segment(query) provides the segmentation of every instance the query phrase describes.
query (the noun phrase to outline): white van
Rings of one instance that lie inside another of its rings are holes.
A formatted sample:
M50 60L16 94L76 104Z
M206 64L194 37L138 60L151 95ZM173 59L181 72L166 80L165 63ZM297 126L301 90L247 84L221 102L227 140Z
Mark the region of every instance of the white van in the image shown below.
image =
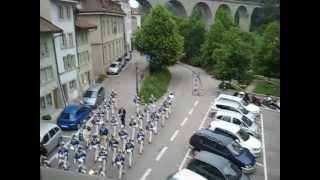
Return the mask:
M40 121L40 144L44 144L43 145L46 150L48 154L54 150L54 148L58 146L59 145L62 138L62 132L61 130L56 124L48 122Z

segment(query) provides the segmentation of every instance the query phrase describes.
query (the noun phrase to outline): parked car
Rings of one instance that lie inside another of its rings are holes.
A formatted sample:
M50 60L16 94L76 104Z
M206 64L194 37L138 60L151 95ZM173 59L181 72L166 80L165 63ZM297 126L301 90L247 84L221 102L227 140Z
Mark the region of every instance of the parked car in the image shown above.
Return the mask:
M199 151L203 150L211 152L222 156L236 164L238 167L242 168L243 172L248 173L254 172L255 168L256 158L252 155L248 149L244 148L238 143L231 138L227 136L219 134L214 132L209 129L200 129L194 133L190 139L189 143L193 149L193 151Z
M83 102L82 100L81 104L94 108L95 108L102 103L105 97L105 92L104 87L100 84L96 85L94 85L89 88L84 94L83 97Z
M248 175L244 174L240 168L232 162L229 160L221 156L205 151L199 151L201 152L197 153L187 166L187 169L189 169L211 180L249 180L251 179Z
M111 75L118 74L119 74L119 73L121 70L121 66L119 62L113 62L109 67L107 73Z
M221 94L215 99L218 100L226 100L236 102L240 105L244 107L246 110L259 117L261 112L261 111L260 107L257 106L251 103L246 102L243 98L238 97L230 95L225 94Z
M118 58L116 61L117 63L118 61L122 70L125 66L126 64L126 63L125 59L122 57Z
M87 106L81 105L68 105L63 111L58 118L57 122L58 126L62 129L79 129L81 125L89 115L92 109Z
M57 147L62 139L62 132L60 128L55 124L53 123L40 121L40 143L45 150L47 154L48 154L53 151L55 147ZM40 146L41 148L41 145Z
M183 169L174 174L169 176L167 179L168 180L208 180L208 179L199 174L198 174L195 172L185 168L186 169Z
M260 137L260 130L257 124L248 118L246 116L234 111L224 110L218 110L215 115L215 120L213 121L220 120L232 123L239 126L243 129L249 134L258 138Z
M214 121L213 123L212 121L210 128L208 128L216 133L230 137L234 140L239 142L239 144L243 147L247 148L255 157L259 157L261 154L262 150L262 146L260 140L259 140L254 137L250 135L238 126L234 124L228 122L222 121Z
M127 62L131 60L131 56L129 52L129 55L127 52L125 55L125 59Z
M246 117L254 122L258 120L259 118L255 115L246 110L244 107L235 102L226 100L220 100L216 99L212 105L211 108L215 110L215 111L222 110L227 110L237 112L241 114L246 116Z

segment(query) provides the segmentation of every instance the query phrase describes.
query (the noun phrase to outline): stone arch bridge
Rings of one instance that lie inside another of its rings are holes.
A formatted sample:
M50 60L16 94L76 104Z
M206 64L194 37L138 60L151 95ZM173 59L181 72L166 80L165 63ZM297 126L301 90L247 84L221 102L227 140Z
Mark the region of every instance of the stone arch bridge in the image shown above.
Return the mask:
M225 8L230 14L233 19L239 26L243 31L250 31L251 19L253 14L257 9L261 8L263 4L261 3L245 0L137 0L140 4L140 10L142 10L142 14L148 13L152 6L153 7L158 4L165 6L175 14L179 16L185 17L189 17L196 8L200 11L202 17L208 26L214 22L215 16L217 12L220 8Z

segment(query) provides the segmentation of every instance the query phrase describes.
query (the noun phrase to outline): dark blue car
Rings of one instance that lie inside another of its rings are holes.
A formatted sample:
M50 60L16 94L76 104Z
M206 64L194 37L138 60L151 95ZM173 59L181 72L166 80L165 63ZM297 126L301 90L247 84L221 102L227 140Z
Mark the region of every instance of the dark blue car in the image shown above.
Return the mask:
M234 163L243 170L244 173L251 173L255 170L255 166L256 160L253 154L251 154L249 150L245 148L241 147L241 145L228 136L225 136L221 134L216 133L208 129L202 129L195 132L190 139L190 145L197 151L205 150L206 151L217 154L233 162Z
M58 118L57 122L58 126L62 129L78 129L84 121L89 115L90 111L91 113L91 108L87 106L79 105L68 105L63 111Z

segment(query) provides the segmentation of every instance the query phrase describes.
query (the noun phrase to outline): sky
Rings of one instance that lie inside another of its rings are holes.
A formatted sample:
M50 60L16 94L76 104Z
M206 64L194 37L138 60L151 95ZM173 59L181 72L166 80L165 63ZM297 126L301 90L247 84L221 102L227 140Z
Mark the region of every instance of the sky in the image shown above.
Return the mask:
M129 0L130 6L134 8L137 8L139 5L139 3L135 0Z

